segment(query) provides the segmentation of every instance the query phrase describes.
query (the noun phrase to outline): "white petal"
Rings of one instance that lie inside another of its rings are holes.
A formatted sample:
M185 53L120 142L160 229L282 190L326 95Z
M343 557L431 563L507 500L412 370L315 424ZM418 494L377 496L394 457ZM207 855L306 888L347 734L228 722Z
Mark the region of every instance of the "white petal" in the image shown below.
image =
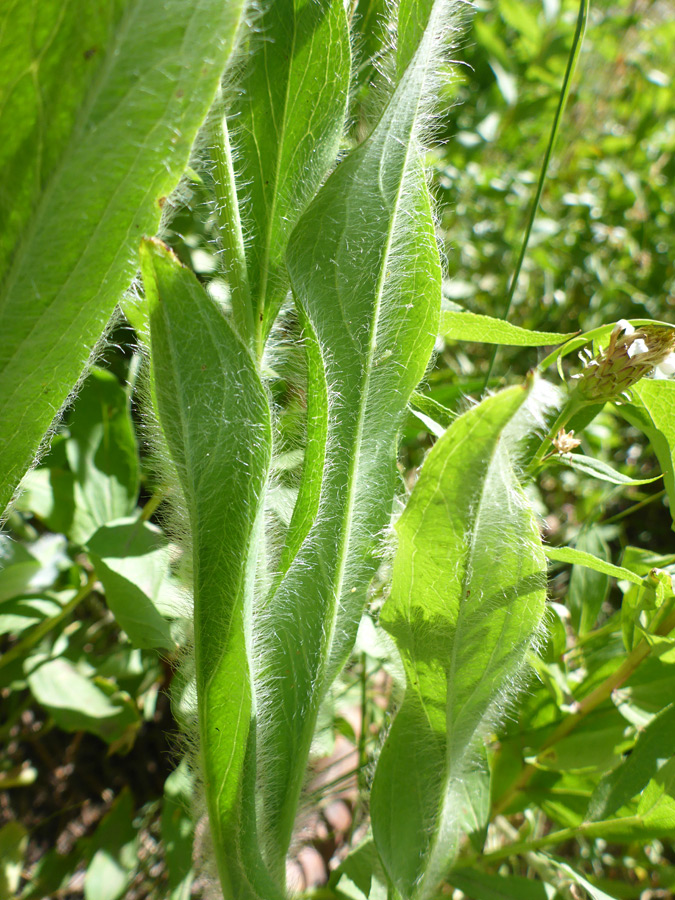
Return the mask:
M632 358L649 352L649 348L645 342L642 338L637 338L631 345L628 349L628 356Z
M670 355L657 366L658 371L665 376L669 376L675 374L675 353L671 353Z

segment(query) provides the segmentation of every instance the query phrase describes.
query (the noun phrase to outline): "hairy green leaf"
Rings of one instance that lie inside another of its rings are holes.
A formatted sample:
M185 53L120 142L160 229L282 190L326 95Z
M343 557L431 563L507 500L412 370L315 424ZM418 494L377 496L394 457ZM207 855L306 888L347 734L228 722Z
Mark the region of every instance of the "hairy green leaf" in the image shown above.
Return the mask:
M396 527L398 538L391 593L379 620L395 639L402 656L406 674L406 695L381 753L372 790L371 811L375 841L392 880L403 897L432 898L457 854L462 837L471 827L464 790L476 772L481 739L515 689L513 681L540 626L545 600L545 560L535 519L514 473L512 423L528 394L518 386L489 398L456 420L428 455L406 508Z
M574 337L574 333L564 334L548 333L528 330L499 319L466 311L462 312L442 310L439 329L440 335L448 340L470 341L509 346L527 346L536 347L560 344Z
M547 465L568 466L600 480L619 485L632 486L637 486L651 483L662 477L661 475L646 479L634 479L614 469L606 463L580 453L570 453L551 457L545 461Z
M153 371L160 421L182 488L189 514L193 554L195 654L201 752L214 850L223 887L227 897L263 896L272 900L280 893L268 880L261 862L255 829L254 794L243 786L252 777L251 762L255 736L251 726L255 711L250 679L250 618L265 491L271 451L271 425L267 398L250 352L194 276L159 241L144 241L141 248L141 266L150 308Z
M419 158L415 133L436 38L445 6L437 2L428 30L372 135L337 168L300 221L290 240L287 262L295 297L317 338L322 362L308 390L327 390L328 416L320 505L312 527L280 584L262 610L258 648L259 744L258 785L269 864L281 871L290 838L318 709L328 685L343 666L354 643L369 583L377 566L376 537L389 521L396 480L396 444L410 395L424 373L436 334L440 301L440 266L424 175Z
M627 580L636 585L642 585L644 580L626 568L616 566L585 551L575 549L568 547L554 547L545 546L544 551L549 560L587 567L620 580Z
M165 198L175 187L185 167L196 134L210 106L232 47L244 0L169 1L158 5L154 0L106 0L96 5L83 0L45 0L36 2L5 4L0 15L0 208L3 214L0 244L0 416L3 426L0 438L0 510L4 509L19 481L34 458L45 433L72 391L120 298L136 272L135 248L141 235L156 232Z
M297 221L335 161L344 124L350 77L350 47L346 14L343 0L276 0L263 6L263 13L249 37L246 67L227 111L228 129L233 150L234 180L241 210L247 287L242 280L233 279L227 253L226 262L234 288L232 298L235 324L244 338L255 341L259 354L288 289L285 256L288 239ZM221 220L223 230L228 233L237 222Z

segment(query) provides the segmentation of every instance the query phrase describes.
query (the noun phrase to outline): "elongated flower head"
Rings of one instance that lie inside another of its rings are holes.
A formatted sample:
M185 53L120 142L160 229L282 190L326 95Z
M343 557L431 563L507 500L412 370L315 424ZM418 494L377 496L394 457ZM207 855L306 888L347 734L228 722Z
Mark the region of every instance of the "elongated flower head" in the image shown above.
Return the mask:
M590 403L603 402L617 398L641 379L658 369L662 377L675 373L675 330L657 325L642 326L636 330L627 320L620 320L613 329L607 347L590 359L581 357L586 369L578 377L577 392L584 401Z

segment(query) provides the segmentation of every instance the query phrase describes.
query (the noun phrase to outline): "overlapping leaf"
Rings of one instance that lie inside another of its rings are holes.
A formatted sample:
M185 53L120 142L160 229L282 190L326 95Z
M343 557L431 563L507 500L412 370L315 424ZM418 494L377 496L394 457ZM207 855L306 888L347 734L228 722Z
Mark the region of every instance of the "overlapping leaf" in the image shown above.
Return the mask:
M101 5L79 0L5 4L0 15L0 205L3 215L0 243L0 394L0 512L5 507L49 427L80 376L117 303L136 271L135 249L140 236L157 231L163 203L182 175L196 134L211 103L232 48L243 0L156 3L152 0L106 0Z
M277 0L266 4L254 31L250 31L246 69L227 110L228 130L234 150L234 176L245 241L240 242L245 254L246 284L235 279L232 297L235 322L244 338L254 338L259 353L289 287L284 260L289 234L335 161L344 123L350 76L350 44L343 0ZM223 221L225 232L235 223Z
M277 897L280 890L269 883L261 863L255 829L254 794L246 784L253 775L250 759L254 742L248 635L264 497L270 456L271 432L269 406L251 354L193 275L158 242L145 241L142 247L142 272L150 304L153 368L160 421L188 506L193 548L195 649L201 749L214 850L224 891L228 897Z
M328 395L328 428L319 509L310 532L274 594L260 614L261 627L256 645L259 722L259 786L268 857L272 867L281 870L291 833L319 704L328 684L343 665L354 642L369 583L377 564L376 537L389 521L396 478L396 440L410 395L423 374L432 350L440 306L440 268L424 175L419 161L415 133L445 5L437 2L422 40L373 134L338 167L319 193L291 236L287 261L294 293L317 338Z
M406 695L380 755L371 797L373 831L378 850L398 891L405 897L424 898L435 896L440 880L447 874L463 836L473 826L465 792L475 795L479 741L497 715L497 708L515 689L513 682L542 619L545 595L545 562L535 518L520 488L511 460L514 439L508 429L527 396L523 388L511 388L485 401L456 420L430 452L397 529L398 540L391 594L381 613L381 622L397 641L406 672Z

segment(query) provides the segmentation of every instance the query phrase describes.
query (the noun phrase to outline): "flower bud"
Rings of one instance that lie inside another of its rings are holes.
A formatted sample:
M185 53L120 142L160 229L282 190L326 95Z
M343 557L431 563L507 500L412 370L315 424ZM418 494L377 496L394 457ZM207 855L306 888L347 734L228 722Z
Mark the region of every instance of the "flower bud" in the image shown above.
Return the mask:
M642 326L637 330L625 320L620 320L611 333L608 346L591 359L583 360L586 369L577 378L577 393L585 403L597 403L615 399L663 363L665 373L671 369L675 360L675 331L668 328L650 325Z

